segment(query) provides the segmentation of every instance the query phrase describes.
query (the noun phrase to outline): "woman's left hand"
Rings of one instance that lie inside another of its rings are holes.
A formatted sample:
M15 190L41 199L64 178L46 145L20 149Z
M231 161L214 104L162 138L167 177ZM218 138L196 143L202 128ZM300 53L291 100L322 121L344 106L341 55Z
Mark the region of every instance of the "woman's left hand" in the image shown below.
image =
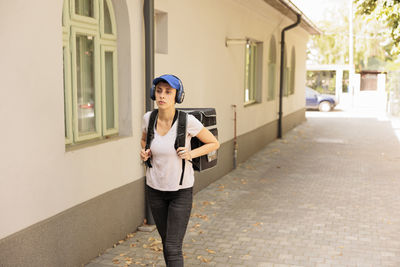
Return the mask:
M187 149L189 148L184 147L180 147L177 149L177 153L178 155L181 159L192 160L192 157L189 150Z

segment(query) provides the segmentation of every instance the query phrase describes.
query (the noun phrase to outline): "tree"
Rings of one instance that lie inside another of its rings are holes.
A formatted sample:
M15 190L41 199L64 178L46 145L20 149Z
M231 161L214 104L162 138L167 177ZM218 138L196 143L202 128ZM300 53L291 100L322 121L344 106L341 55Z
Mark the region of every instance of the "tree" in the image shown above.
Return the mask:
M387 68L389 62L393 61L395 58L391 52L393 46L393 42L387 27L382 21L356 13L353 18L354 50L354 63L357 71L364 70L383 70ZM349 64L349 20L348 16L349 12L347 4L327 11L325 20L317 22L317 26L323 31L323 34L318 36L312 36L308 46L308 63L315 64ZM371 10L367 6L364 10Z
M400 0L353 0L356 5L357 14L363 15L368 18L378 20L384 23L389 29L392 43L388 44L390 47L390 54L398 56L400 53Z

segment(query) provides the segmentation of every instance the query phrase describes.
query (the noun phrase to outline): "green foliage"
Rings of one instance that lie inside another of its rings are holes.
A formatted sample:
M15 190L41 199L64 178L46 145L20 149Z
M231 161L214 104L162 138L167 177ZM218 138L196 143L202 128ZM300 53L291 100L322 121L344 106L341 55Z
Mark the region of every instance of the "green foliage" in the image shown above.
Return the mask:
M357 12L352 19L353 23L353 42L354 48L353 52L356 71L365 70L385 70L387 67L387 62L393 61L398 58L393 52L393 41L385 23L371 16L361 15ZM343 5L328 11L325 20L317 22L317 26L325 32L318 36L312 36L308 46L308 59L310 64L349 64L349 11L348 6ZM373 0L355 0L357 2L357 9L362 6L363 10L367 13L373 14L376 12L377 2Z
M336 72L334 71L307 71L307 74L306 85L320 93L327 94L335 94L336 86Z
M348 64L348 17L344 14L347 14L345 7L339 7L339 8L330 10L327 12L326 19L317 23L319 28L325 32L321 35L312 36L308 45L308 52L309 60L314 64Z
M356 3L357 14L379 21L383 23L388 27L390 32L391 42L386 49L390 54L397 56L400 54L400 0L354 0L355 5Z

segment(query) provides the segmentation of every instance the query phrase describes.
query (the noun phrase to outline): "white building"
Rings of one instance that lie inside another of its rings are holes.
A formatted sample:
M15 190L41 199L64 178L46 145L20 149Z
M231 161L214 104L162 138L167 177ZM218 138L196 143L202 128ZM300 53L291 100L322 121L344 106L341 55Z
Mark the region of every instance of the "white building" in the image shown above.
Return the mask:
M145 216L144 185L144 168L139 158L142 117L145 111L145 37L143 8L144 0L108 0L20 1L4 1L0 4L1 60L1 103L0 202L0 266L80 266L85 263L141 225ZM234 121L233 105L237 105L238 162L242 162L277 136L279 102L280 44L282 28L294 23L299 10L286 0L155 0L155 31L156 35L155 74L174 73L182 79L187 96L181 107L216 107L221 147L217 167L197 176L196 192L230 171L233 167ZM283 101L283 133L305 120L304 103L306 44L310 34L317 34L318 30L303 16L301 23L286 33L285 87Z

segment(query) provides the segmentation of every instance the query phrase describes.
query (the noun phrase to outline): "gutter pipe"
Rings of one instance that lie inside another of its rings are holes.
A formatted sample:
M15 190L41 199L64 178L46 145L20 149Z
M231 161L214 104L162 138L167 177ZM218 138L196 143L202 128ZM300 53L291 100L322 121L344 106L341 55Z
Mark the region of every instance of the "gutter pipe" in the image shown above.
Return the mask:
M154 104L150 97L150 89L152 85L152 82L154 78L154 0L144 0L144 10L143 8L144 16L145 38L145 89L145 101L146 112L153 110Z
M280 69L280 78L279 99L279 111L278 116L279 114L278 125L278 138L281 139L282 137L282 110L283 90L283 86L284 60L285 34L285 32L299 25L301 21L301 15L297 13L296 12L297 17L297 21L295 23L288 26L283 29L281 33L281 42Z
M145 106L146 112L154 109L154 103L150 97L150 91L154 77L154 15L154 0L144 0L143 13L144 17L145 39ZM155 225L154 219L151 212L148 201L146 196L145 204L146 208L146 223L149 225Z

